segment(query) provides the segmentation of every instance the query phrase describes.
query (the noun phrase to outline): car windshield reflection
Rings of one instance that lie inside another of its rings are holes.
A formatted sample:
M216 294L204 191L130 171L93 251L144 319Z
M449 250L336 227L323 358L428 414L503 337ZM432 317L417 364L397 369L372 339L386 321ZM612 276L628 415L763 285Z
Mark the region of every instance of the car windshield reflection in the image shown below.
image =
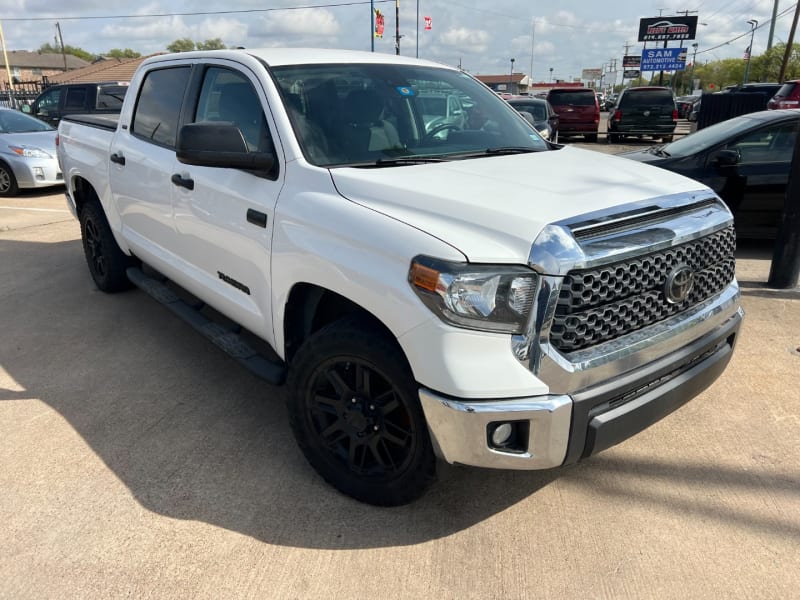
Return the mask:
M306 159L313 164L324 167L361 166L378 163L383 166L415 164L415 160L387 160L408 157L464 158L485 155L486 149L511 147L534 151L550 149L548 145L517 112L490 90L465 73L448 69L413 65L337 64L272 67L273 74L279 86L295 132Z

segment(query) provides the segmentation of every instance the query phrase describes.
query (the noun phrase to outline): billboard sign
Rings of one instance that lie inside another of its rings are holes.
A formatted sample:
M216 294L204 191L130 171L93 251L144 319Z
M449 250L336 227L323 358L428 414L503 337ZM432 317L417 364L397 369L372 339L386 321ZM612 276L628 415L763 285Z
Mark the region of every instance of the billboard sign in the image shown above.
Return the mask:
M639 70L631 69L625 69L623 77L626 79L636 79L640 77L640 72Z
M691 40L695 39L698 16L670 16L668 17L660 17L644 18L640 19L638 40L640 42L679 40Z
M687 53L687 48L658 48L656 49L646 49L642 51L640 71L672 71L685 70Z
M599 68L587 68L582 70L581 79L586 80L593 81L598 80L601 78L603 71Z
M623 57L623 68L627 69L628 68L639 68L641 61L641 55L627 55Z

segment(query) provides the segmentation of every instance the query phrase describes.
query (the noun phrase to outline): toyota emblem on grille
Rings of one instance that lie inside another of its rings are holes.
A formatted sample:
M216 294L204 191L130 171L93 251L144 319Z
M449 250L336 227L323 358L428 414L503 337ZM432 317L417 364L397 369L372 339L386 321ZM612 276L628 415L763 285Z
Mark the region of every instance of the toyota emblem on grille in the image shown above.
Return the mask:
M664 291L667 302L671 304L678 304L684 301L689 296L694 284L695 275L691 268L686 265L679 265L668 275L664 287Z

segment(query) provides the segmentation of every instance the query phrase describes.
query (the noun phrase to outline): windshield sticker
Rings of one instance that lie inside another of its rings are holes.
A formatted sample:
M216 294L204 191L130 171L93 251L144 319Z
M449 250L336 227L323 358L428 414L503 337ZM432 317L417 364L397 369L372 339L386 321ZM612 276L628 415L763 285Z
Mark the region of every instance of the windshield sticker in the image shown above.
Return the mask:
M414 92L412 88L404 86L399 86L396 88L400 95L409 97L414 96Z

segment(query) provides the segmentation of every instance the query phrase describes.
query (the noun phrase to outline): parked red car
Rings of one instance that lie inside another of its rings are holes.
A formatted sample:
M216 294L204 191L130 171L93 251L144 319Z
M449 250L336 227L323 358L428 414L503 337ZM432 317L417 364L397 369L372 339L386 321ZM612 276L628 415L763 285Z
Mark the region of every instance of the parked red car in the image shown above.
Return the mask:
M576 135L583 135L587 142L597 142L600 114L600 107L594 90L587 88L555 88L548 91L547 100L559 117L559 131L561 138Z
M767 109L777 109L800 108L800 80L786 81L782 86L769 101L767 105Z

